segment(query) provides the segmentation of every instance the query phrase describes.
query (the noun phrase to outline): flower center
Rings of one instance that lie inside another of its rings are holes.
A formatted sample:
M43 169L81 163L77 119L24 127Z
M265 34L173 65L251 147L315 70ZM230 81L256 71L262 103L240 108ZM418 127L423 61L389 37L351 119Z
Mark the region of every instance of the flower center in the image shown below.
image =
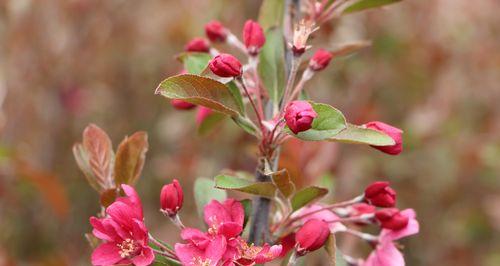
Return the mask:
M193 260L190 264L190 265L197 266L210 266L211 264L211 260L207 258L208 259L203 259L200 257L195 257L197 258L193 258Z
M120 249L119 253L122 258L127 258L131 256L136 251L138 247L137 246L133 240L128 238L121 243L122 244L117 244L117 245Z

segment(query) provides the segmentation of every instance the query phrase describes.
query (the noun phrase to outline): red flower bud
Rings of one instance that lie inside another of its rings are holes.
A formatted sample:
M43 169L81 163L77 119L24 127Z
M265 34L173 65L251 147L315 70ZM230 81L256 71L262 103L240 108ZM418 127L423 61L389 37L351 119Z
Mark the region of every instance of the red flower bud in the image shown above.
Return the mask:
M198 109L195 120L196 120L196 124L199 126L202 124L205 119L213 113L212 109L206 108L208 107L200 106Z
M172 183L163 186L160 196L161 209L168 215L171 216L175 215L182 208L183 200L183 191L180 185L175 178Z
M393 230L399 230L403 229L408 225L409 219L407 216L402 215L398 209L394 208L390 208L386 209L382 209L376 212L375 215L376 219L380 222L382 228Z
M384 123L378 121L374 121L365 124L365 127L371 129L379 131L385 133L395 141L395 145L385 146L371 146L385 153L392 155L397 155L402 152L403 147L402 146L402 135L403 131L400 129Z
M237 58L229 54L220 54L215 57L209 62L209 67L212 72L217 75L221 77L236 77L242 75L242 66Z
M369 203L375 206L382 207L394 207L396 202L396 192L389 186L389 182L377 181L368 186L365 190L365 200Z
M305 101L291 101L287 106L285 112L285 119L287 125L294 134L296 134L300 132L305 131L311 128L313 120L317 117L317 113L314 110L309 102Z
M279 239L279 243L281 244L282 248L282 250L279 257L285 257L288 252L294 248L296 242L295 241L295 233L291 233Z
M332 54L328 51L324 49L318 49L315 53L311 59L309 63L309 68L314 71L320 71L326 68L329 64L332 58Z
M247 20L245 24L244 23L243 34L243 40L249 54L252 55L257 55L260 49L264 44L266 39L262 28L259 23L256 22L252 20Z
M328 223L322 220L315 219L311 219L306 222L297 232L295 238L297 245L297 254L300 256L304 255L309 252L316 250L322 247L325 243L330 233Z
M185 51L190 52L201 52L208 53L210 48L210 44L209 44L208 40L207 40L203 38L197 37L188 42L185 47Z
M223 42L226 40L227 36L227 29L218 21L214 21L216 20L210 22L205 25L205 31L208 38L213 42Z
M196 105L185 101L183 100L177 99L173 99L171 100L171 104L175 109L182 110L189 110L195 107L196 107Z

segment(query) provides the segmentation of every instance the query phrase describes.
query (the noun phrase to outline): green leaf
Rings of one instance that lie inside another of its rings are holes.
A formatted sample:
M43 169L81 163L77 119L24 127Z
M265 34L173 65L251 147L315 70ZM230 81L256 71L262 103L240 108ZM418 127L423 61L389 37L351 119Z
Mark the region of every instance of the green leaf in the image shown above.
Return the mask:
M254 182L247 179L240 178L232 176L224 175L219 175L215 177L216 187L221 189L238 191L250 194L262 196L263 197L272 198L275 196L276 188L272 182Z
M354 3L344 10L343 13L350 13L360 11L367 9L379 7L390 4L396 3L401 1L403 0L360 0L358 1L354 1Z
M342 113L338 110L331 106L326 104L318 103L311 102L311 104L318 115L313 121L311 129L301 132L295 135L287 128L288 133L300 139L308 141L317 141L326 140L334 136L343 130L347 127L345 118Z
M232 81L226 84L226 85L229 89L239 107L239 109L240 113L244 114L245 112L245 108L240 90L236 84L234 84L236 83Z
M258 71L264 85L268 92L269 96L276 106L283 94L285 78L285 69L284 65L285 61L284 59L285 51L283 34L280 28L271 28L266 33L266 42L261 51L259 57Z
M375 130L369 129L354 125L348 124L346 129L345 129L336 135L330 138L329 141L333 141L349 143L358 144L365 144L379 146L385 146L394 145L395 141L390 137L384 133Z
M145 156L148 149L148 137L146 132L137 132L130 137L125 137L118 147L115 160L114 171L114 179L116 184L129 184L133 185L139 178L145 162Z
M295 211L307 205L312 203L317 200L318 200L323 197L328 193L328 189L312 186L303 189L299 191L292 197L291 202L293 211Z
M287 198L291 196L295 191L295 186L293 182L291 180L288 171L285 169L278 171L270 174L273 182L277 188L282 194L285 198Z
M205 205L209 203L212 200L224 201L227 197L226 191L215 188L215 184L213 180L203 177L199 177L201 178L197 178L194 184L194 196L198 211L200 217L203 217L203 212Z
M198 127L198 134L202 136L205 136L215 128L219 125L220 125L223 120L226 116L223 114L214 112L204 119Z
M185 52L187 53L183 53L178 57L184 65L184 67L188 73L192 74L199 75L205 70L208 65L208 64L211 59L212 58L210 54L206 53L190 52Z
M244 210L244 222L243 227L244 229L252 213L252 201L249 199L243 199L245 200L240 200L240 202L243 206Z
M249 118L241 116L235 116L237 117L232 117L233 121L246 132L252 135L257 136L257 128L255 125Z
M194 104L201 105L219 112L234 116L238 115L240 109L236 100L228 87L222 83L212 79L200 76L189 74L184 74L167 78L166 80L162 81L156 90L155 93L171 99L180 99Z
M261 4L258 21L265 31L269 28L274 26L281 27L282 23L283 23L283 19L285 0L264 0Z

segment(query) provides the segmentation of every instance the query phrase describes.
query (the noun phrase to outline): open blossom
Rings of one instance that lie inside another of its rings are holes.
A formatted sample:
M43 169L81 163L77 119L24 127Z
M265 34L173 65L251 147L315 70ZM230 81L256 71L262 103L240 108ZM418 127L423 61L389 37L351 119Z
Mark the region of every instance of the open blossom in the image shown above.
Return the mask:
M389 182L382 181L378 181L371 184L366 188L364 193L366 201L371 204L378 207L394 207L396 203L396 192L389 186Z
M306 222L296 233L295 237L296 243L296 250L298 255L304 255L309 252L314 251L320 248L324 245L330 234L330 230L328 225L325 221L317 219L311 219Z
M373 121L363 125L367 128L375 130L382 132L386 134L394 140L395 144L388 146L371 146L385 153L392 155L397 155L401 153L403 148L402 135L403 131L400 129L384 123L377 121Z
M361 263L361 266L404 266L405 264L404 259L402 253L398 250L393 241L400 239L404 237L416 234L419 232L419 222L415 219L416 215L413 209L408 209L401 211L402 215L408 218L408 222L405 228L400 230L396 230L383 229L379 237L377 246L376 247L365 261Z
M243 31L243 40L249 54L252 55L257 55L260 49L261 49L265 42L265 36L262 28L259 23L256 22L252 20L247 20L244 26Z
M218 21L214 20L212 21L211 21L205 25L205 31L208 38L213 42L224 42L226 39L228 34L228 30Z
M243 230L244 214L244 209L240 202L233 199L228 199L222 203L214 200L205 206L204 215L204 219L209 228L206 233L194 228L184 228L181 233L181 238L187 241L187 244L176 243L175 248L176 254L184 265L216 266L217 265L252 265L256 263L264 263L273 260L278 257L282 250L281 245L276 245L270 246L266 244L262 247L249 244L239 236Z
M148 245L148 231L144 223L141 201L133 187L126 185L121 185L127 197L119 197L116 201L106 208L106 217L101 219L94 217L90 217L90 222L93 227L93 235L98 238L105 241L92 252L91 260L93 265L103 265L133 264L139 266L143 266L151 264L154 259L154 255L152 250Z
M293 101L288 104L285 110L285 119L287 125L294 134L296 134L300 132L305 131L311 128L313 120L317 117L317 113L314 110L309 102L301 100L296 100L298 101Z
M161 210L165 213L170 216L176 215L178 211L182 208L183 200L183 192L182 188L179 183L175 178L172 183L163 186L161 192L160 196Z
M201 52L208 53L210 48L210 45L208 41L204 38L197 37L188 42L185 47L185 51L190 52Z

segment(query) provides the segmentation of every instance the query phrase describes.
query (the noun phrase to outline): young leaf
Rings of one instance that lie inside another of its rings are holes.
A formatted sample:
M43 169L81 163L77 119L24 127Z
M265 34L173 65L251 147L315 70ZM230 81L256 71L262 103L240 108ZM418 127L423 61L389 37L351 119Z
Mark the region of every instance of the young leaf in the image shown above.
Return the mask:
M147 133L143 132L135 132L131 137L126 137L120 144L117 149L114 172L114 177L116 185L123 184L134 184L140 176L145 160L145 155L148 149L148 140Z
M215 184L213 180L203 177L199 177L201 178L197 178L194 184L194 196L199 215L202 217L204 208L206 204L208 204L212 200L224 201L227 197L226 191L215 188Z
M106 183L99 179L95 176L89 163L88 155L82 144L77 143L73 147L73 153L78 166L80 169L84 174L88 182L95 190L99 192L103 190L106 185Z
M292 207L293 211L295 211L301 208L318 200L324 196L328 193L328 189L312 186L303 189L299 191L292 197L291 202Z
M346 129L331 137L328 141L333 141L349 143L358 144L365 144L379 146L385 146L394 145L395 143L393 139L387 135L379 131L373 130L350 124L348 124Z
M277 105L283 93L284 87L285 74L284 59L285 51L283 34L281 28L275 27L270 29L266 33L266 42L260 53L259 60L258 71L264 85L268 92L270 99Z
M283 195L286 198L290 197L295 191L295 186L293 182L291 180L288 171L285 169L278 171L270 174L273 182L277 188Z
M403 0L360 0L358 1L354 1L352 5L351 5L342 12L345 13L350 13L360 11L367 9L379 7L390 4L402 1Z
M111 141L105 132L94 124L91 124L86 127L83 133L83 139L82 146L75 148L74 153L78 163L84 172L89 170L84 168L89 166L98 183L107 188L110 188L112 184L111 173L112 175L113 159L114 155L113 153Z
M112 204L115 200L117 196L117 189L115 188L111 188L113 189L108 189L104 191L100 194L100 202L103 207L107 207Z
M308 141L317 141L326 140L336 135L347 127L345 118L342 113L338 110L331 106L326 104L318 103L311 102L311 104L318 115L313 121L311 129L299 133L295 135L287 128L288 133L300 139Z
M212 58L210 54L206 53L190 52L185 52L187 53L183 53L178 57L184 65L184 67L188 73L192 74L199 75L203 72L208 65L208 64L211 59Z
M238 115L240 109L236 100L228 87L224 84L212 79L190 74L184 74L168 78L160 83L155 92L156 94L160 94L165 97L173 99L180 99L194 104L201 105L219 112L232 116Z
M337 45L333 48L330 51L333 57L335 58L341 56L347 55L358 51L364 48L371 46L371 41L366 41L365 39L364 41L360 41L343 43Z
M275 26L280 28L283 22L283 19L285 0L264 0L261 4L258 21L265 31L266 30L271 27Z
M249 180L232 176L224 175L219 175L215 177L216 187L221 189L238 191L260 196L270 198L274 197L275 195L276 188L272 182L253 182Z
M240 90L236 84L232 81L230 83L229 81L226 85L230 91L234 98L239 108L240 113L243 114L245 113L245 108Z
M257 136L257 128L253 122L249 119L247 117L239 116L235 116L237 117L232 117L233 121L246 132L252 135Z

